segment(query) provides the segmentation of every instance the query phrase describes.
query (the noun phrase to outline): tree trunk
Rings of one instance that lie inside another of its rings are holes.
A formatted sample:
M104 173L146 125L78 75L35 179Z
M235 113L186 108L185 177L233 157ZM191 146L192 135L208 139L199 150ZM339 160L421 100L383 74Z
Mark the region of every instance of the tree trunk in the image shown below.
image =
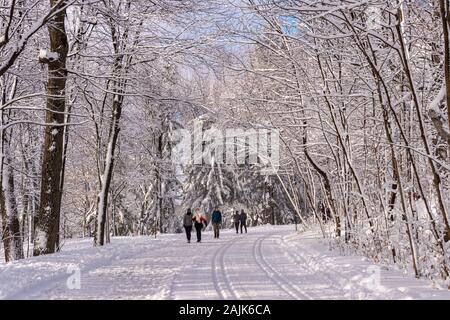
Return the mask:
M62 159L62 163L60 183L60 191L58 195L59 197L58 201L60 205L62 203L62 199L64 187L65 169L66 162L67 156L68 141L69 135L69 127L66 125L63 130L63 144ZM64 123L67 124L70 122L70 115L72 107L70 103L67 107L66 105L66 111ZM58 233L56 241L56 248L58 252L60 248L60 242L59 229L60 219L58 219L58 225L57 227Z
M444 64L445 86L447 113L448 127L450 131L450 44L449 25L448 23L450 18L448 15L448 1L442 0L439 1L440 7L440 11L443 31L444 45ZM450 164L450 144L447 139L448 148L447 151L447 160Z
M5 255L5 261L7 262L24 258L23 251L23 245L20 227L19 214L14 192L14 182L13 169L10 156L9 155L9 147L8 143L5 139L3 129L2 131L2 157L0 167L1 172L0 205L2 218L4 251Z
M39 210L35 219L35 229L34 256L55 252L57 240L59 232L59 225L61 201L60 197L61 189L62 158L63 150L63 136L64 132L61 125L64 123L65 99L65 91L67 75L66 65L66 61L68 50L68 42L64 22L66 14L65 9L55 15L51 21L48 28L50 39L50 51L57 54L57 59L40 60L48 64L47 102L46 123L56 123L55 127L50 125L45 127L43 149L41 188L41 194ZM56 0L50 0L50 5L53 6L59 1Z
M163 168L159 167L156 172L157 182L158 204L158 208L157 212L159 223L159 231L161 235L163 232L163 185L161 169ZM163 133L161 133L158 138L158 148L159 162L159 166L162 166L163 160Z
M97 221L95 237L94 241L96 245L103 246L105 242L105 227L106 225L108 197L112 177L114 162L115 150L120 130L119 126L122 109L123 96L115 95L114 97L112 113L112 124L110 129L109 140L103 173L101 179L101 191L98 196L97 201Z

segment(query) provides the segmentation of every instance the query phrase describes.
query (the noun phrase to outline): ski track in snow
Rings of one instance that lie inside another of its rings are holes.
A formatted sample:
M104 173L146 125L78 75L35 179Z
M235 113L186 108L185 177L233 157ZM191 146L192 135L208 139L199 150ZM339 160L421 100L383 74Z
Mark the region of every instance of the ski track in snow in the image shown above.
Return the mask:
M219 295L220 299L226 300L227 299L237 299L238 297L235 291L232 287L227 274L226 266L224 260L225 254L227 251L233 244L237 239L230 241L217 250L213 256L211 268L212 270L213 282L216 290Z
M279 272L267 261L262 252L262 243L266 237L262 236L257 239L254 243L254 258L258 265L264 272L275 284L279 288L288 294L292 298L297 300L302 299L309 299L310 297L305 294L298 289L292 284Z
M161 235L157 237L113 238L112 243L103 247L92 248L87 239L70 241L58 254L31 258L7 264L0 263L0 299L207 299L293 299L297 300L310 299L450 299L450 291L433 289L429 281L416 279L399 271L377 266L361 256L342 256L331 250L315 232L296 233L291 226L265 226L249 229L248 234L237 234L231 230L222 230L220 239L214 239L211 232L204 233L202 243L186 243L184 234ZM66 271L69 266L76 266L80 271L81 289L68 289L67 279L73 275Z

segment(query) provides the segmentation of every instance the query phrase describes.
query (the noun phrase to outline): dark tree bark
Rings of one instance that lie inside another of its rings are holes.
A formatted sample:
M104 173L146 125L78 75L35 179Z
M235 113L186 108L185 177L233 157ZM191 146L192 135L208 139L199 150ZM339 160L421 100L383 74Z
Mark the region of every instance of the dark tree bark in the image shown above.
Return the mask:
M25 34L15 46L11 53L7 56L5 60L0 63L0 76L4 75L15 62L21 54L25 49L28 42L34 34L40 30L44 26L54 17L58 16L64 12L65 16L65 9L67 5L67 0L61 0L57 1L55 0L50 0L51 6L49 12L42 17L38 19L34 25L30 27L29 31ZM7 35L4 40L0 45L0 47L5 45L9 42L9 38ZM11 10L15 10L12 7Z
M65 107L67 70L66 69L66 61L68 50L68 42L64 22L66 14L65 10L57 13L51 21L48 27L50 42L50 51L54 54L46 59L41 57L41 61L48 64L47 102L46 123L55 123L55 126L46 126L44 134L41 188L40 208L35 219L35 230L34 255L46 254L55 252L57 240L59 235L59 225L61 201L61 182L63 146L63 138L64 132L63 128ZM50 0L50 6L56 5L59 1ZM53 58L56 53L57 57Z

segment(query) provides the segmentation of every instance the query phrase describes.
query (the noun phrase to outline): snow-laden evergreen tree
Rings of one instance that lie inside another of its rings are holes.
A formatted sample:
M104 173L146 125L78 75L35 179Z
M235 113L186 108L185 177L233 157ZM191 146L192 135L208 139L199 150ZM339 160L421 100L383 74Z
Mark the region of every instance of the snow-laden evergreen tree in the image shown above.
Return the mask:
M215 123L214 119L206 115L199 118L195 119L195 123L190 130L192 137L200 137L201 143L196 143L194 138L192 152L192 156L188 165L183 170L186 177L184 184L184 189L183 208L200 208L205 212L210 213L214 206L232 205L239 200L239 182L236 178L236 174L231 167L225 165L222 151L216 150L216 146L223 149L223 136L219 142L212 134L208 135L208 131L214 127Z

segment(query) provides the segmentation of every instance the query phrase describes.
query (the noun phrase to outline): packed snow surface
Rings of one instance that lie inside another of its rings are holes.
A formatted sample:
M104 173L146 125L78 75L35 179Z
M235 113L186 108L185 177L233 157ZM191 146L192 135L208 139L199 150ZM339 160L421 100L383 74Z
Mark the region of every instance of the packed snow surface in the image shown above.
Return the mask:
M0 263L0 299L7 299L450 299L450 291L434 289L429 281L417 279L400 271L379 266L360 256L342 256L336 251L331 251L325 241L313 231L296 233L293 226L264 226L249 229L248 234L237 234L231 230L222 231L219 239L214 239L211 232L205 232L201 243L195 243L195 232L191 244L186 243L184 234L159 235L155 237L112 238L112 243L103 247L92 248L92 239L75 240L66 243L62 251L56 254L31 258L7 264Z

